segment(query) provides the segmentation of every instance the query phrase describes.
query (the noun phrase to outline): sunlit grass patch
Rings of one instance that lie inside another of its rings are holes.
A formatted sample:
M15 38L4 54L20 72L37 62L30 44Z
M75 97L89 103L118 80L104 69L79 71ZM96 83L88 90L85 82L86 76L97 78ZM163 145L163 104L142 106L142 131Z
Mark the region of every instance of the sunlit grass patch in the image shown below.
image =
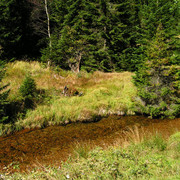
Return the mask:
M29 109L23 117L18 119L15 124L15 129L40 127L44 127L48 125L62 124L70 122L93 120L100 116L105 116L111 114L117 114L122 115L129 114L133 114L132 108L132 99L136 94L136 89L131 81L132 73L128 72L116 73L106 73L100 72L88 73L83 71L78 74L76 74L56 68L45 67L41 64L37 62L29 62L16 61L16 62L7 64L6 75L2 82L6 83L9 82L11 90L9 96L9 100L14 102L22 99L22 98L18 90L28 72L35 81L38 90L44 90L41 92L45 92L43 103L39 104L35 102L35 109ZM66 97L62 95L62 90L66 85L69 89L74 88L83 94L82 96L76 96Z
M22 123L22 126L28 127L33 126L40 126L47 122L47 124L60 124L71 121L72 122L89 120L94 118L97 116L104 116L110 114L117 114L122 111L124 114L128 114L131 110L132 104L131 98L136 95L136 91L132 84L127 85L126 82L132 79L127 80L123 80L119 73L120 78L114 78L113 82L110 78L110 82L107 80L88 88L81 88L84 95L80 97L78 96L69 97L57 96L53 97L50 104L46 105L40 105L34 110L29 111L24 119L16 123Z

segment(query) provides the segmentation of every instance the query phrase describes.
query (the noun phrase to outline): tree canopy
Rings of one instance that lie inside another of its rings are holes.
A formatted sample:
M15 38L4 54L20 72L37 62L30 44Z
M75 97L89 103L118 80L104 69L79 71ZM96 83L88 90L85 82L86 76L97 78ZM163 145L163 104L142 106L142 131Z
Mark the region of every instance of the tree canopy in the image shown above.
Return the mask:
M151 40L155 37L157 28L161 23L163 27L165 35L170 41L169 45L171 50L171 58L174 64L179 64L179 38L177 38L179 30L179 0L106 0L56 0L46 0L42 1L38 0L1 0L0 5L0 21L1 25L0 30L0 59L9 61L13 58L19 59L36 58L44 62L50 62L64 69L70 69L75 72L78 72L82 69L89 71L99 70L104 71L136 71L143 63L147 56L147 49Z

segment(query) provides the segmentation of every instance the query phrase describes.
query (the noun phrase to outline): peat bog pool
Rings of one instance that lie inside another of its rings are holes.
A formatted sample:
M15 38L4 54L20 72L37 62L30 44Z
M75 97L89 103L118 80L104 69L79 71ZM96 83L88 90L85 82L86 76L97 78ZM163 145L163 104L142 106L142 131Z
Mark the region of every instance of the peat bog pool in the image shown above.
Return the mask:
M38 129L30 130L26 129L8 136L4 137L0 137L0 172L4 172L9 173L17 171L23 172L25 171L27 172L39 165L37 164L47 165L60 166L61 162L66 160L73 153L75 148L79 145L89 144L93 147L97 146L106 147L113 144L121 139L125 141L125 140L131 132L133 136L133 128L137 130L139 134L150 134L158 132L165 138L169 137L173 133L180 130L180 117L172 120L160 120L156 119L152 120L142 116L117 116L113 115L108 117L104 118L97 122L85 123L72 123L65 126L52 126L42 129ZM134 130L134 135L139 136L136 133Z

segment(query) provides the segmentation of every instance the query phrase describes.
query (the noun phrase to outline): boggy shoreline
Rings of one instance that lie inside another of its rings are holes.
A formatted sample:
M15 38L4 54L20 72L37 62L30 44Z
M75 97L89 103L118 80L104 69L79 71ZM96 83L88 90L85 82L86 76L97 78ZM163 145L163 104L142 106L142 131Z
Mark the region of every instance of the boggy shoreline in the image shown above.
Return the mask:
M40 164L47 165L60 166L61 162L67 160L69 156L71 156L74 150L77 146L77 144L80 146L85 144L89 144L92 148L96 146L100 146L105 148L112 144L121 139L122 141L126 139L130 132L132 133L135 126L137 130L138 128L138 133L144 135L149 135L153 134L157 132L161 134L165 138L169 137L172 134L177 131L180 131L180 117L172 120L149 119L145 117L141 116L125 116L111 115L103 118L101 120L97 119L96 122L85 122L69 123L63 126L50 126L43 129L25 129L5 137L0 137L0 172L4 172L9 173L17 171L23 172L27 172L31 170Z

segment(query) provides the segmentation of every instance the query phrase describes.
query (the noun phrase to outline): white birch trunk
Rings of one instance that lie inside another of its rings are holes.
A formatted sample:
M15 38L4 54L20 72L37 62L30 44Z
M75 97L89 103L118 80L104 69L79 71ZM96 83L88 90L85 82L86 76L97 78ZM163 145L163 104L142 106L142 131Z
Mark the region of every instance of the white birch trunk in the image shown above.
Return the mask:
M45 8L47 19L47 24L48 28L47 26L48 31L49 43L50 51L52 46L51 38L50 25L50 21L48 9L47 0L44 0L45 4Z

